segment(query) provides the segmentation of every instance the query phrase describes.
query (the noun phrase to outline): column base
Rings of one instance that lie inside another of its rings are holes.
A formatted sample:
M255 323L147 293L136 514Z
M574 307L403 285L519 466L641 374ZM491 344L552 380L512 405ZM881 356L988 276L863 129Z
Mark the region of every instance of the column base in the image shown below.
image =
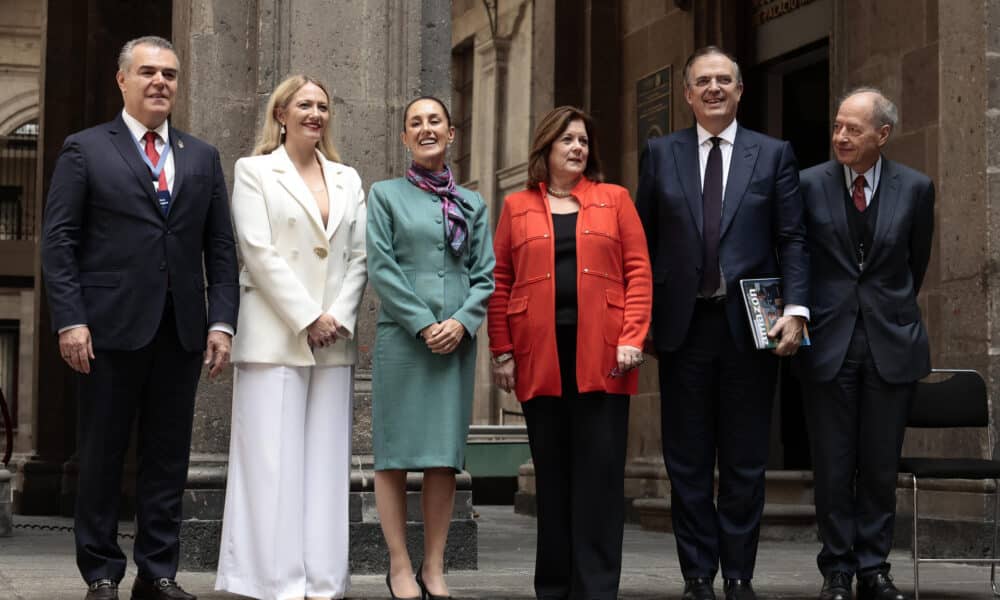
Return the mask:
M12 474L6 468L0 468L0 537L11 536L13 527L12 520Z
M223 517L227 463L225 455L192 455L187 487L184 493L183 519L181 529L181 570L209 571L217 568ZM350 531L350 570L356 574L383 573L388 569L388 553L381 530L374 495L374 482L371 457L355 456L352 463L349 509ZM472 477L464 471L456 477L455 504L445 554L446 569L473 570L478 568L478 526L474 519L472 500ZM413 563L419 564L423 551L423 533L420 497L422 473L409 473L407 479L407 514L408 546Z

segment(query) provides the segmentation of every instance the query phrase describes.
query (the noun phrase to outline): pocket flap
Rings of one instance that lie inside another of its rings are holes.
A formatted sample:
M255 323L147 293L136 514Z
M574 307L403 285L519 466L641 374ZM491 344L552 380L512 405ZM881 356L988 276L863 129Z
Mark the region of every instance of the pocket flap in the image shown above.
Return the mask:
M615 306L624 309L625 307L625 301L623 293L619 291L615 290L606 290L606 297L608 305Z
M121 272L81 272L79 275L81 287L119 287L121 279Z
M528 304L528 297L524 297L510 298L508 304L506 314L509 315L521 313L526 311Z

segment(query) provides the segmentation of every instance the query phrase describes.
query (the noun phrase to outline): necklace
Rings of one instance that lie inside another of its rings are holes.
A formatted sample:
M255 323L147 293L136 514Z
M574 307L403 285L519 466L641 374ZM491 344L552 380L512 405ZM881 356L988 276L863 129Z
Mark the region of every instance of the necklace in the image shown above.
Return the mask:
M547 190L547 194L554 198L560 198L558 199L567 198L573 195L571 191L557 191L550 188Z

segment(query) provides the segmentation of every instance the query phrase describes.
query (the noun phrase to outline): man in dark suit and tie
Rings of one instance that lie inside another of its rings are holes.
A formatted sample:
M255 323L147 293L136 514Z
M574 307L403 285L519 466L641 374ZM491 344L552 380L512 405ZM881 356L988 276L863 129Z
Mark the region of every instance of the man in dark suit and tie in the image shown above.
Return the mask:
M203 360L214 377L228 361L238 302L237 266L226 187L217 149L167 124L177 88L178 60L169 41L151 36L129 41L121 50L117 79L125 109L113 121L68 136L57 160L46 205L41 255L52 320L64 361L80 375L77 445L79 478L75 517L77 564L88 586L86 600L118 600L117 588L126 571L126 559L116 540L123 463L134 421L138 419L135 562L139 571L130 595L133 600L192 600L174 581L178 563L182 495L187 476L195 396Z
M681 568L685 579L684 600L714 600L713 579L721 564L726 598L740 600L756 598L751 585L763 506L771 413L779 355L793 355L801 342L808 295L808 260L804 237L803 210L794 155L789 144L738 126L735 117L743 86L737 62L716 47L707 47L695 52L684 67L685 97L694 112L697 126L649 141L641 162L637 205L647 236L654 277L653 344L659 357L663 453L671 484L671 514ZM781 341L774 353L754 348L741 296L740 279L783 276L785 311L769 334ZM713 489L715 464L719 470L717 501Z
M916 381L930 373L929 343L916 300L930 257L933 228L934 186L928 176L882 157L881 152L897 121L896 107L876 89L861 88L848 94L839 105L831 139L836 159L804 171L801 175L810 256L811 332L815 344L797 355L814 462L816 514L823 547L817 561L825 581L820 597L825 600L850 600L853 576L858 575L858 600L900 600L904 597L892 583L886 559L891 548L896 501L897 467Z

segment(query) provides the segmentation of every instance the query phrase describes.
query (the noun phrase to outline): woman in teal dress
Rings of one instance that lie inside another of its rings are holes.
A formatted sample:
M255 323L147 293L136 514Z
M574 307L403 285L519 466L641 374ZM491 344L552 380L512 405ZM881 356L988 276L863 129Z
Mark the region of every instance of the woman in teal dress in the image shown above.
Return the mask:
M444 157L455 134L445 105L434 97L420 97L406 107L401 140L413 158L406 177L374 183L368 199L367 255L369 279L381 300L374 355L372 416L374 445L376 503L391 562L386 581L393 598L433 598L449 596L443 576L444 552L454 502L455 473L462 469L472 404L476 357L475 335L485 316L486 305L493 290L494 261L487 208L480 194L456 185ZM415 573L406 548L406 472L423 471L422 506L424 525L424 560Z

